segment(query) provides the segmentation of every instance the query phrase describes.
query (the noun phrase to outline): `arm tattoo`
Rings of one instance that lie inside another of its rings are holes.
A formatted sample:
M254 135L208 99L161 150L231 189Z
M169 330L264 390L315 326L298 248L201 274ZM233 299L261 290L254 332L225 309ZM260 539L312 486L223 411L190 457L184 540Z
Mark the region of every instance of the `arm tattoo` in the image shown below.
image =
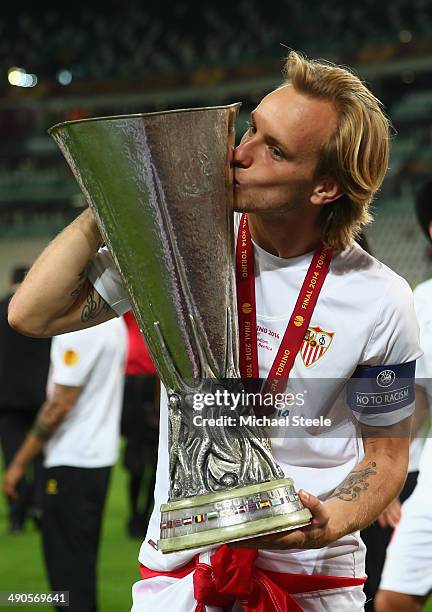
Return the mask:
M361 493L367 490L369 486L367 479L372 475L377 475L376 466L376 462L370 461L364 469L357 471L351 472L335 490L330 497L331 498L335 497L344 501L357 501Z
M89 264L80 272L79 277L79 281L77 287L70 293L71 297L77 298L81 293L86 282L90 264Z
M31 431L33 435L40 439L42 442L46 442L50 439L54 432L54 430L39 418L35 422Z
M86 303L84 305L82 309L81 316L81 321L85 323L92 320L96 320L102 313L108 313L110 307L100 295L96 291L92 285L89 285L87 293Z

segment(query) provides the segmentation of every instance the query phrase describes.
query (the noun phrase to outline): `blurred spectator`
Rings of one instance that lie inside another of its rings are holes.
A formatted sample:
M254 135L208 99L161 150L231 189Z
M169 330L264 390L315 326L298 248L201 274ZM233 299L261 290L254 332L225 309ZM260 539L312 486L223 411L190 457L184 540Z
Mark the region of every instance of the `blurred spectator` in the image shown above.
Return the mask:
M211 66L239 65L280 58L280 43L312 53L318 48L332 54L350 54L357 63L390 59L394 57L412 55L417 48L420 55L432 29L429 7L424 0L395 0L390 6L366 0L349 8L339 0L329 0L325 5L317 0L310 0L307 5L298 1L284 0L274 3L270 12L265 5L241 0L236 3L215 2L205 5L194 0L176 3L140 3L132 0L125 6L115 3L105 6L103 12L89 3L83 10L76 11L73 6L64 5L61 11L53 7L19 6L3 18L0 64L5 73L11 65L31 66L40 78L53 81L58 73L69 69L74 80L91 79L95 81L116 78L140 79L145 74L174 74ZM326 22L326 40L321 36L321 25Z
M367 253L372 254L370 243L364 231L362 231L356 240L357 242Z
M159 394L159 381L156 375L156 371L136 321L132 313L128 312L124 316L128 331L128 351L122 421L122 433L126 439L126 445L124 459L124 465L129 474L129 515L127 527L128 532L131 537L144 538L153 506L153 493L155 481L157 458L159 420L158 416Z
M35 339L26 337L14 331L7 322L7 311L10 298L24 278L27 268L18 266L11 273L11 291L0 302L0 441L5 468L9 465L12 459L31 427L37 412L44 399L46 383L48 373L51 339ZM18 485L19 499L9 501L9 531L16 533L22 531L27 516L32 515L38 522L41 514L42 498L42 460L36 457Z
M424 441L419 437L414 437L410 445L409 462L407 478L399 497L394 500L379 517L376 521L360 532L367 549L366 554L366 573L368 577L364 589L367 599L365 606L365 612L375 612L374 598L379 586L384 565L387 549L395 528L400 519L400 504L410 497L417 483L419 464ZM415 431L418 431L426 416L425 411L416 406ZM371 254L371 246L365 233L361 232L357 240L364 250Z
M430 250L432 239L432 181L427 181L418 192L415 202L415 209L418 222L424 234L428 241L429 254L432 260L432 254Z
M44 492L42 530L44 552L50 585L53 591L69 591L69 612L97 612L96 569L101 523L111 468L117 459L126 349L126 330L122 319L114 319L99 326L54 337L51 350L51 365L48 383L47 397L39 412L33 428L13 459L4 476L4 492L13 499L17 497L17 485L28 463L44 448L45 454L45 488Z
M419 464L418 482L410 498L403 505L401 511L401 519L388 548L381 580L374 604L376 612L420 612L424 607L432 588L432 500L431 493L432 427L428 433ZM420 406L428 416L432 408L432 351L431 347L432 317L432 280L428 279L414 289L414 302L420 329L420 343L424 353L416 364L416 412ZM416 198L416 212L419 223L430 245L432 241L432 181L428 180L418 192ZM414 423L413 427L414 433L420 423Z

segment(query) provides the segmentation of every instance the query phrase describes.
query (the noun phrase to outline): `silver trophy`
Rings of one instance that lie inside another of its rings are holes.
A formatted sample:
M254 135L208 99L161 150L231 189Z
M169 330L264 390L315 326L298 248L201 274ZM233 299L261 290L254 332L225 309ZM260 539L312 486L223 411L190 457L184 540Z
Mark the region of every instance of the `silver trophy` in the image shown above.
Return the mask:
M74 121L55 125L50 132L62 151L96 217L99 227L127 289L133 310L169 398L169 460L170 482L169 501L161 506L161 533L157 548L166 553L299 527L309 523L311 514L300 502L290 478L286 478L272 456L270 442L263 430L253 424L227 426L223 418L229 406L204 408L205 425L196 424L194 401L198 394L243 390L239 372L234 267L231 154L234 143L234 124L239 105L224 106ZM253 409L244 402L235 415L253 415Z

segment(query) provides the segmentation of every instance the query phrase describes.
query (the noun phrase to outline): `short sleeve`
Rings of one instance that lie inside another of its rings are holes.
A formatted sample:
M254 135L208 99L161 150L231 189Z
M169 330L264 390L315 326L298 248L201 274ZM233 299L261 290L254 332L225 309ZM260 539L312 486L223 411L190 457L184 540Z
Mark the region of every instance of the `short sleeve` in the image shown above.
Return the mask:
M80 387L85 385L97 359L102 349L101 343L95 335L86 330L69 333L60 336L54 337L52 341L51 352L51 382L55 384Z
M381 308L371 336L365 350L361 365L397 365L417 360L422 354L419 341L419 328L414 307L413 294L407 282L395 274L385 288L383 286ZM371 300L375 296L371 295Z
M392 425L410 416L414 410L414 381L416 360L423 354L419 343L419 330L414 307L412 291L404 279L394 274L383 289L378 317L364 353L364 358L357 368L348 384L348 402L356 417L363 424L373 426L387 426Z
M122 315L131 309L128 295L123 286L120 275L109 253L108 249L104 246L97 254L91 262L88 274L89 280L101 296L118 315Z

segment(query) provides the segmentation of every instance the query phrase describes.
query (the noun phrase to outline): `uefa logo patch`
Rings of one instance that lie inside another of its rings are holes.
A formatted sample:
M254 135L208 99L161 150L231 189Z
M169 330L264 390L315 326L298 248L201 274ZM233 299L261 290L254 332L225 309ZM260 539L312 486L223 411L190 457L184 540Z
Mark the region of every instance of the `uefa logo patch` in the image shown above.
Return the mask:
M385 388L385 387L389 387L394 381L396 377L395 372L392 370L386 369L379 373L376 378L376 381L379 386Z
M75 351L70 349L71 350L65 350L63 353L63 362L66 366L70 366L72 367L76 365L78 363L79 359L78 355Z
M335 332L328 332L317 326L308 328L304 337L301 348L301 354L303 362L306 367L310 367L320 359L326 353L332 342L333 338Z

